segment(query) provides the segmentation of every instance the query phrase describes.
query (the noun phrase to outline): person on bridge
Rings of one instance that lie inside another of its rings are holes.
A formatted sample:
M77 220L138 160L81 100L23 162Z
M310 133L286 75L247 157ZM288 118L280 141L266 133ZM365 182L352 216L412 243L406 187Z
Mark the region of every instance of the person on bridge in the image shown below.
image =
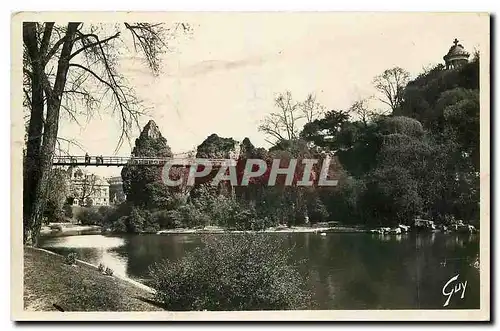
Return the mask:
M88 164L90 163L90 158L87 152L85 155L85 163Z

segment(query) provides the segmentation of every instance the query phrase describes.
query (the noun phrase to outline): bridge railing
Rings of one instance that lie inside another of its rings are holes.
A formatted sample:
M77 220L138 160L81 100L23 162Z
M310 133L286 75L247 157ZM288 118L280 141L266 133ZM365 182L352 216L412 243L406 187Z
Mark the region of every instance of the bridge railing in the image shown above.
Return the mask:
M56 156L53 160L53 165L84 165L97 166L101 165L108 166L141 165L163 165L168 162L174 165L190 166L198 163L196 159L192 158L169 158L147 157L134 157L112 156L88 156L90 157L82 156ZM213 166L230 165L235 165L236 160L220 159L202 159L207 163Z

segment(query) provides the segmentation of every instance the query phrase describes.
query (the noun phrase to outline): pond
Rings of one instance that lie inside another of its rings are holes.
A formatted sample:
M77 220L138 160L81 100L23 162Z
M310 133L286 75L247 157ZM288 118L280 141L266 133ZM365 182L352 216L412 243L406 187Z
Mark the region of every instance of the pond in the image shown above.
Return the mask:
M361 233L329 233L324 236L313 233L267 233L262 235L285 237L278 242L293 249L293 257L297 262L299 270L312 292L311 309L442 309L447 297L442 294L444 285L454 276L459 275L458 279L448 285L445 291L449 292L460 281L467 284L463 298L462 291L453 295L446 309L479 309L479 270L472 265L479 253L479 235L466 235L435 233L424 234L380 235ZM42 247L61 254L77 252L79 258L94 264L104 263L117 273L148 284L148 266L157 261L179 259L195 247L201 244L201 234L148 234L115 236L92 235L45 238L42 242Z

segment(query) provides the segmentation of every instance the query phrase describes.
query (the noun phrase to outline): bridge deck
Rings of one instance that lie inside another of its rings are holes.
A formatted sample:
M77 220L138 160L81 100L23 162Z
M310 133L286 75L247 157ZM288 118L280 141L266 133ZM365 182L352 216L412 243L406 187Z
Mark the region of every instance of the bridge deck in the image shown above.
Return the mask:
M220 159L203 159L202 162L193 158L160 158L134 157L108 156L96 157L94 156L86 158L85 156L61 156L53 158L53 165L60 166L118 166L118 167L127 165L150 166L164 166L167 162L177 166L191 166L197 164L210 164L213 166L230 165L234 165L236 161L234 160Z

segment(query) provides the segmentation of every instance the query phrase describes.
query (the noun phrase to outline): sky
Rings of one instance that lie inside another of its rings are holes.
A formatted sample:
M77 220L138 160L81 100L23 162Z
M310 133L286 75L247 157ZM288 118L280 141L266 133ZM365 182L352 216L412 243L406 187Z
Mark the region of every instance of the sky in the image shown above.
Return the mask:
M193 149L212 133L242 141L247 136L256 147L269 147L264 135L256 129L266 115L276 110L274 100L276 94L289 90L296 101L304 100L309 93L315 94L317 99L327 110L348 108L357 99L378 95L372 85L373 77L394 66L403 67L414 78L426 67L444 62L443 58L455 38L471 53L486 46L481 44L488 32L488 19L478 14L459 14L289 13L192 13L185 18L194 29L189 36L179 36L170 43L171 51L164 54L162 73L155 78L134 51L122 54L119 60L121 72L127 79L148 108L148 113L140 119L141 127L153 118L175 154ZM60 126L59 137L74 139L91 155L113 155L120 135L119 121L104 109L82 126L64 120ZM121 168L89 168L98 175L109 176L120 175ZM134 142L123 144L115 155L129 156ZM69 146L70 152L76 155L85 154L78 147ZM374 108L384 108L382 103L372 102ZM131 135L136 138L140 132L137 128Z

